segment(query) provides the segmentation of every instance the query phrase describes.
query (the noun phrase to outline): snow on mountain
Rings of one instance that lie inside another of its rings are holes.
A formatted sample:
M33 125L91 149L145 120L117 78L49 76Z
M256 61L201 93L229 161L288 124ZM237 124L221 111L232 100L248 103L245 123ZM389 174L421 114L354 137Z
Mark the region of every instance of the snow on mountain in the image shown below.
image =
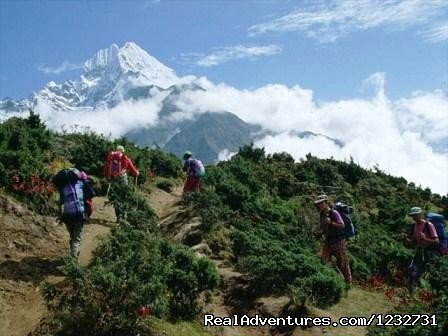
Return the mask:
M121 49L115 44L111 45L108 49L104 49L97 52L95 56L88 60L84 64L84 71L79 81L79 89L84 98L84 105L95 106L106 103L108 107L115 105L123 99L123 96L127 91L137 87L154 86L162 88L166 88L179 82L179 80L174 71L161 63L133 42L127 42Z
M79 108L113 107L127 99L137 99L141 97L147 98L151 95L150 90L155 87L165 89L177 83L181 80L173 70L164 65L133 42L127 42L120 48L114 43L108 48L100 50L91 58L85 61L83 72L78 80L70 80L60 84L51 81L41 90L35 93L28 99L17 101L7 98L0 100L0 110L3 110L3 114L24 112L40 103L45 103L55 110L69 111Z

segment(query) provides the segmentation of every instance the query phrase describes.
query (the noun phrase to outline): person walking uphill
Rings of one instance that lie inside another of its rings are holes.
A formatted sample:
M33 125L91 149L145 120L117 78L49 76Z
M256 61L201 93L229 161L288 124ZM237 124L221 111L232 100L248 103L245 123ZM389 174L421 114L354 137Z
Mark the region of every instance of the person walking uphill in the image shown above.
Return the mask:
M60 196L59 209L59 220L65 224L70 236L70 253L73 258L78 258L80 253L81 235L84 223L87 217L87 210L84 202L86 198L89 199L93 198L95 194L92 188L83 179L82 173L75 168L69 168L59 171L52 179L53 183L58 187Z
M112 189L112 193L118 192L120 188L124 185L128 186L128 173L136 179L139 174L139 172L134 165L132 161L129 157L125 155L125 149L122 145L118 145L115 151L110 152L107 157L106 162L103 169L103 174L109 179L110 183L110 188ZM125 212L119 201L114 201L113 204L115 212L117 218L117 222L121 222L124 218Z
M184 162L183 169L187 173L187 177L183 189L183 193L190 192L200 192L200 178L205 175L205 170L204 166L200 160L193 158L191 151L186 151L183 157Z
M431 222L427 221L422 218L422 209L418 207L413 207L410 210L409 215L413 218L414 222L412 235L412 239L410 239L404 235L405 243L407 244L416 246L416 252L409 268L410 277L414 285L423 273L424 273L427 263L439 256L438 246L439 240L437 232L434 226Z
M320 212L320 235L324 235L325 239L322 251L321 259L323 263L328 263L333 255L336 257L338 267L342 274L347 285L351 285L352 278L347 253L345 234L344 229L345 225L341 216L337 210L331 208L327 195L319 195L314 203Z

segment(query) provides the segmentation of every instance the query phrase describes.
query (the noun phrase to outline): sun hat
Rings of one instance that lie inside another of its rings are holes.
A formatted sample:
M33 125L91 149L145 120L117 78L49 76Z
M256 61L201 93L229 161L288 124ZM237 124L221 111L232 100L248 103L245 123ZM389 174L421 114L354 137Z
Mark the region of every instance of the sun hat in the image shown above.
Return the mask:
M328 196L324 194L317 196L316 201L315 199L314 204L317 204L328 201Z
M409 215L421 214L422 213L422 209L419 207L412 207L410 210Z

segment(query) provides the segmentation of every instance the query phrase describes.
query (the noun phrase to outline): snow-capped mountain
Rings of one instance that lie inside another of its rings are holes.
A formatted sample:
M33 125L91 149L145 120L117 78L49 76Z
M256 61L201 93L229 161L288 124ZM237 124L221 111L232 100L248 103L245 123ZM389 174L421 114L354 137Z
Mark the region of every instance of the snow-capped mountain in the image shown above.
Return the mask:
M76 79L66 81L60 84L51 81L42 89L32 94L29 98L18 101L8 98L0 100L0 121L13 116L27 116L29 108L40 114L49 127L58 130L76 126L84 126L93 127L97 132L114 136L125 136L141 146L158 146L179 155L188 148L199 155L206 164L216 162L221 151L236 152L240 146L256 141L266 135L273 134L262 130L260 126L245 122L230 111L220 108L218 104L213 110L190 110L191 101L184 98L207 91L199 85L200 80L195 77L178 77L174 71L163 64L133 42L127 42L120 48L115 44L99 51L84 63L82 74ZM306 133L294 135L301 138L309 136L326 136Z
M133 42L127 42L121 49L114 43L108 48L100 50L92 57L85 62L83 72L78 80L70 80L60 84L51 81L41 90L33 94L29 99L25 99L18 102L8 98L0 101L0 109L9 112L21 112L34 107L40 102L45 102L56 110L72 110L78 108L95 108L101 106L113 107L127 98L137 99L141 97L148 97L150 89L154 87L165 89L179 82L179 78L172 69L168 68ZM129 96L129 92L134 93Z

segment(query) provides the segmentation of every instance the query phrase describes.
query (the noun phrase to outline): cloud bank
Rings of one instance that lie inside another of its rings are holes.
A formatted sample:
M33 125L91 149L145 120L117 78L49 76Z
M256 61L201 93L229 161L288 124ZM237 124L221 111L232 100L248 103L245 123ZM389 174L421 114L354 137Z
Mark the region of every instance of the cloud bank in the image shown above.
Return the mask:
M314 101L312 91L297 86L269 85L253 90L240 90L224 84L213 84L203 77L197 81L207 91L187 91L182 94L177 102L177 106L189 116L208 111L231 111L247 122L259 124L266 130L274 131L276 135L269 135L257 141L256 145L265 148L268 153L287 151L297 160L304 157L308 153L324 158L333 157L340 160L347 160L351 157L362 166L370 168L377 166L388 173L405 178L441 194L446 194L448 190L448 147L439 145L439 151L434 150L434 144L448 142L448 95L440 90L432 92L416 92L410 97L392 101L388 98L384 88L385 78L384 73L376 73L369 77L365 85L371 85L375 90L375 95L368 99L356 99L333 101L319 104ZM310 131L341 140L345 145L340 147L330 140L318 135L300 139L290 131ZM219 155L223 160L232 154L224 151Z
M112 108L108 108L104 106L96 108L81 108L70 110L56 110L44 100L38 100L35 110L41 117L49 128L58 131L64 130L71 131L77 128L81 130L86 128L101 134L115 138L123 135L136 128L143 127L148 127L156 125L158 121L158 114L162 107L162 100L166 97L167 93L154 91L152 98L135 101L132 100L124 101Z

